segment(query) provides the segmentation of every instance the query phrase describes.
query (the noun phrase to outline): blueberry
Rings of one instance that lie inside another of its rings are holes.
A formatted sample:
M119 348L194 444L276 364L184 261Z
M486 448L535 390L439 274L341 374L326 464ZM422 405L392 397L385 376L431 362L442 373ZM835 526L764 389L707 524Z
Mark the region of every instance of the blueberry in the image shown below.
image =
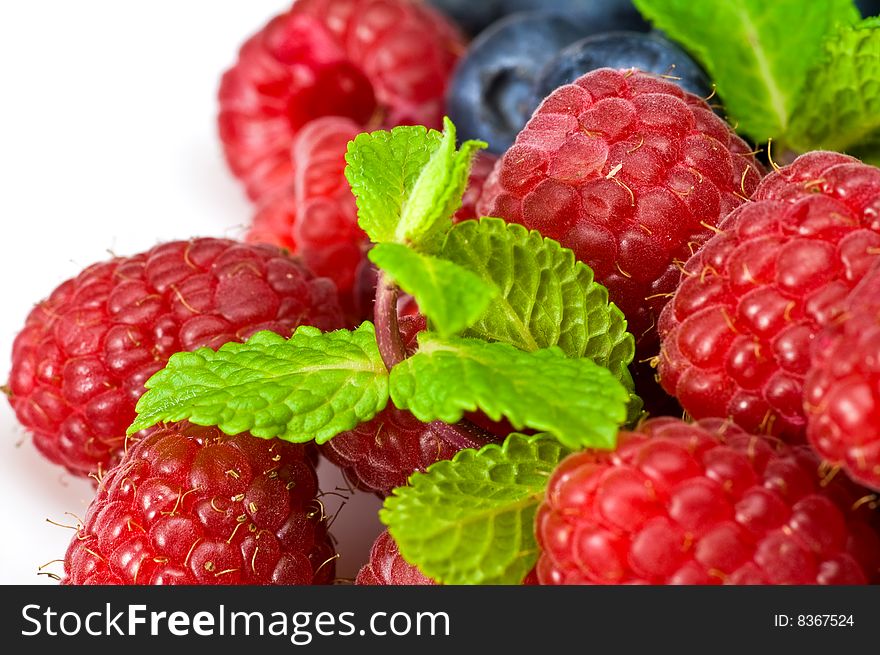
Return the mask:
M488 142L490 152L502 153L510 146L537 106L534 95L535 84L542 69L560 50L584 36L584 30L562 17L535 12L523 12L505 17L482 32L475 38L454 72L450 86L447 110L462 139L478 139Z
M502 8L503 0L428 0L430 4L452 19L465 33L474 35L505 14Z
M617 68L637 68L647 72L670 76L670 79L686 90L704 98L711 95L712 87L707 75L693 59L677 45L656 32L649 33L614 31L589 36L566 47L545 65L535 87L537 104L557 88L574 80L593 69L604 67Z
M500 4L505 14L521 11L539 10L545 13L560 14L587 29L589 34L614 30L648 31L650 27L630 0L501 0Z
M880 0L856 0L855 4L860 11L863 17L872 17L880 15Z
M476 35L497 20L511 14L527 11L536 11L558 14L583 26L591 33L612 30L628 30L647 31L649 27L630 0L428 0L428 2L451 18L462 30L471 35Z

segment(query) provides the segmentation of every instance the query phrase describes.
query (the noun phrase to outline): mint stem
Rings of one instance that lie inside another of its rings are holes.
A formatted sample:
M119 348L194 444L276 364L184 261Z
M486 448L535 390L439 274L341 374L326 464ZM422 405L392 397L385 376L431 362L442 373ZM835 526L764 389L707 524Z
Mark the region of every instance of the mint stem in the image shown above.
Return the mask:
M397 308L398 288L384 272L380 271L376 286L374 309L374 321L379 351L385 365L389 370L406 358L405 346L399 329Z
M466 420L463 420L456 424L450 424L440 421L432 421L431 427L443 441L459 450L470 448L474 449L478 449L490 442L492 440L490 435L479 428L475 425Z

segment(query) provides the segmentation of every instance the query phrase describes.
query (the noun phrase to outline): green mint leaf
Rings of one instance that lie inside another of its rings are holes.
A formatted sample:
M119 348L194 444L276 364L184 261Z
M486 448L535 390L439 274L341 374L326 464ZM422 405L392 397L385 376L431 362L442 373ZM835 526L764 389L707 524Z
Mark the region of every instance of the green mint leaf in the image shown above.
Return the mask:
M215 351L209 348L174 354L166 366L146 381L147 390L137 404L138 417L127 432L132 433L160 422L187 419L199 425L215 425L228 435L248 431L259 437L276 437L295 442L314 440L321 443L372 418L386 406L388 398L388 374L378 350L373 325L365 322L355 331L340 330L323 334L314 327L302 326L288 339L267 331L257 333L244 343L227 343Z
M784 138L806 82L808 72L821 55L821 43L837 26L851 24L858 19L858 13L851 0L716 0L712 2L695 2L691 0L634 0L636 6L653 24L699 59L715 83L726 110L737 128L759 142L772 138Z
M451 217L460 206L468 180L473 156L488 144L476 141L467 141L456 151L456 131L452 122L445 117L443 133L417 126L396 127L391 130L361 134L349 143L346 155L346 176L357 199L359 225L375 243L405 243L414 245L429 244L452 225Z
M403 245L382 243L375 246L368 253L369 259L384 271L406 292L414 297L420 310L429 320L433 329L445 336L456 334L471 324L484 313L489 303L497 293L497 289L470 271L446 260L417 252Z
M570 448L590 447L611 449L615 446L618 427L626 420L629 393L610 371L585 358L577 359L567 358L558 347L525 352L505 343L461 338L443 338L429 332L419 334L419 352L394 367L390 376L390 397L397 407L408 410L423 422L438 420L455 424L466 411L482 410L492 421L506 417L517 431L527 428L550 433Z
M880 164L880 18L871 18L851 27L844 27L825 42L823 59L812 71L800 104L792 119L791 134L785 143L800 152L821 149L845 152L871 163Z
M590 266L576 260L573 251L518 224L509 224L497 218L483 218L478 221L465 221L453 227L446 236L438 255L474 273L500 290L483 314L462 334L469 337L505 342L527 352L558 345L568 357L586 357L607 368L630 390L634 388L628 366L633 360L635 349L633 335L628 332L624 314L609 300L607 288L595 282Z
M379 515L398 545L402 556L426 575L444 584L520 584L537 561L538 549L534 534L535 513L543 498L549 477L558 464L570 451L547 435L526 436L513 433L501 445L488 445L477 451L470 449L461 451L451 460L440 461L430 466L425 473L413 473L409 486L399 487L385 501Z
M374 242L394 242L404 208L425 167L439 148L444 137L440 132L420 126L400 126L388 131L378 131L360 134L347 146L345 173L357 201L359 225Z
M439 146L423 169L406 202L396 232L396 241L400 243L428 244L452 225L452 215L460 207L469 176L472 159L478 150L487 146L484 142L466 141L460 150L456 151L456 128L448 118L444 118L444 133Z

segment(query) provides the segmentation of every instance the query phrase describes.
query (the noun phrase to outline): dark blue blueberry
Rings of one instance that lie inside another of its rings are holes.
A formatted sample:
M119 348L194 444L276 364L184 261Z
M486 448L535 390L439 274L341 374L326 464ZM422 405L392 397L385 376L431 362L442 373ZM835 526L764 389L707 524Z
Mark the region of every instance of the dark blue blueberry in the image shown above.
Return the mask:
M429 3L453 20L466 34L475 35L506 13L502 8L503 0L428 0Z
M586 29L588 34L616 30L648 31L650 27L630 0L501 0L500 4L505 14L521 11L539 10L544 13L556 13L562 15Z
M860 11L863 17L872 17L880 15L880 0L856 0L855 4Z
M637 68L646 72L670 76L670 80L675 82L688 91L705 98L712 94L712 86L704 71L690 56L677 45L656 32L648 33L620 31L592 35L567 46L546 64L536 84L536 97L538 103L560 86L571 82L588 72L597 68L607 67L620 69Z
M562 17L533 12L526 12L508 16L495 23L476 37L455 70L451 81L447 107L448 114L455 124L462 139L478 139L488 142L490 152L502 153L510 146L535 109L534 87L543 68L562 48L584 37L584 30Z
M535 11L558 14L577 23L586 29L586 34L612 30L628 30L647 31L649 27L630 0L428 0L429 3L446 14L465 32L471 35L476 35L497 20L511 14L526 11Z

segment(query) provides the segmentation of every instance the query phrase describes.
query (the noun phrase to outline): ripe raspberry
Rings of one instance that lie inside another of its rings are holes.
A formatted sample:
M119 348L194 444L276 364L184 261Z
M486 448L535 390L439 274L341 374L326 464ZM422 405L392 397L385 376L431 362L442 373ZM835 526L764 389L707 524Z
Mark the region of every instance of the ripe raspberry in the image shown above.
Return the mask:
M840 476L829 482L809 447L788 445L771 437L751 435L722 419L706 419L692 425L671 417L647 420L637 432L622 433L616 452L578 452L564 460L553 474L536 520L537 535L542 551L537 568L541 584L864 584L880 581L880 538L876 513L858 499L867 493Z
M427 577L416 567L406 562L400 554L397 544L387 530L379 535L371 548L369 561L359 571L355 581L356 585L382 585L389 586L436 585L434 581Z
M335 553L317 497L317 476L306 445L256 438L246 433L229 437L218 430L179 423L158 430L130 446L119 464L105 474L83 522L66 553L64 584L227 584L319 584L333 581Z
M333 438L321 446L321 453L330 461L342 468L346 478L356 488L386 496L396 487L405 485L412 472L422 471L437 461L449 459L463 447L479 447L488 442L491 436L468 421L463 421L454 428L439 421L424 424L408 412L389 406L372 420ZM462 443L462 435L470 441Z
M656 316L679 281L678 264L711 235L713 226L728 212L746 200L763 174L745 142L702 100L669 81L636 71L603 68L590 72L569 85L562 86L544 100L490 176L477 207L479 213L522 224L562 243L593 269L597 280L609 289L610 298L622 309L636 338L638 355L656 354Z
M846 295L867 271L880 248L878 213L880 206L880 170L837 153L807 153L761 182L751 202L735 210L719 225L720 231L686 263L682 282L661 315L659 330L662 340L658 367L661 383L693 417L728 416L747 430L771 433L796 442L804 439L803 384L810 362L809 349L814 336L840 314Z
M467 187L462 199L462 205L453 217L453 221L457 223L465 220L481 218L477 210L477 204L487 180L495 165L498 158L494 155L486 151L480 151L473 160Z
M324 117L308 123L293 139L292 156L295 166L290 187L263 200L258 209L246 241L271 243L287 248L302 258L311 270L334 281L353 324L365 319L370 306L357 297L360 269L368 264L365 255L369 240L357 223L357 209L355 199L344 173L347 144L363 130L348 118Z
M347 117L362 126L373 120L380 125L421 124L439 128L443 113L443 101L448 77L464 47L461 35L449 21L430 7L404 0L297 0L287 12L278 15L242 45L236 62L223 76L219 91L219 131L230 170L243 181L252 200L285 188L291 180L290 146L295 133L311 119L331 115Z
M880 320L880 269L876 263L851 293L840 321L836 321L817 336L812 345L812 362L804 383L804 394L807 417L807 436L810 443L822 457L833 465L842 467L852 479L880 492Z
M263 329L287 335L303 323L326 329L340 328L342 320L333 283L313 274L298 261L271 246L248 245L220 239L203 238L162 244L140 254L94 264L61 285L31 311L13 346L8 398L21 424L32 433L36 447L50 460L81 476L110 467L122 449L126 430L135 418L134 408L147 378L163 367L172 353L207 346L215 348L229 341L240 341Z

